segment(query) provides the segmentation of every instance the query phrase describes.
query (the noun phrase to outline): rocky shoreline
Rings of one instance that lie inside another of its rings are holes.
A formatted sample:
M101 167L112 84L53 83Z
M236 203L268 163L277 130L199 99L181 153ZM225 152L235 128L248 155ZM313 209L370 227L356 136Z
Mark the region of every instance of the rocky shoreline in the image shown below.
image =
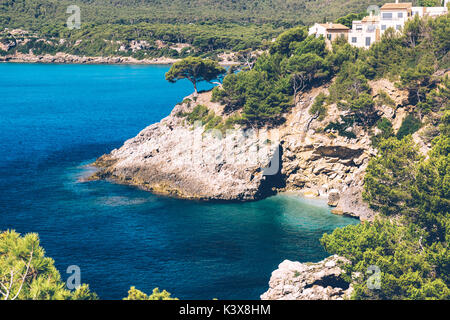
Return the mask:
M140 60L132 57L99 57L79 56L62 53L58 53L54 55L39 55L18 53L14 55L0 56L0 62L23 63L44 63L53 64L51 63L60 64L141 64L145 65L158 64L172 64L178 61L178 59L164 58L144 59Z
M262 300L340 300L349 299L353 290L351 285L341 278L345 271L342 267L346 264L350 263L347 259L335 255L327 258L317 263L306 263L294 262L287 260L283 261L273 273L269 282L269 290L260 296Z
M93 164L100 169L91 179L107 179L120 183L132 185L155 193L188 199L249 201L261 199L279 192L291 191L300 193L307 197L326 197L335 214L352 216L363 220L374 220L375 214L362 199L363 178L368 161L376 152L372 147L369 133L358 127L351 128L356 138L343 137L333 130L322 131L327 123L338 120L342 112L335 104L328 107L328 116L322 121L313 121L308 111L317 95L322 92L328 94L328 86L323 86L304 93L298 97L298 102L286 116L286 122L278 128L260 128L254 137L236 126L236 134L217 137L217 133L208 132L203 126L192 126L182 114L189 114L196 106L203 105L224 119L229 116L224 113L222 105L211 102L211 92L205 92L196 97L190 96L174 108L168 117L144 129L135 137L125 142L123 146L100 158ZM399 106L405 97L392 83L386 80L380 80L371 84L375 95L381 90L389 93ZM396 129L408 112L395 111L389 106L379 106L378 112L392 121ZM273 161L279 162L278 171L266 175L266 170ZM248 150L259 150L256 155L257 161L253 162ZM241 157L246 161L235 161Z
M177 105L172 111L170 115L159 122L144 129L135 137L125 142L124 146L100 157L94 164L100 170L90 179L108 179L121 183L132 185L155 193L188 199L205 200L230 200L245 201L261 199L274 192L268 185L271 179L266 179L261 168L260 162L251 163L243 159L239 162L234 156L240 154L244 155L258 144L258 137L243 139L239 136L234 137L229 136L222 140L218 139L213 133L205 133L204 127L194 127L185 123L185 118L179 116L180 113L192 111L194 105L207 104L210 109L219 109L221 105L210 103L211 91L200 95L195 103L189 102ZM268 165L277 145L271 144L266 146L265 155L260 151L260 158L264 165ZM227 142L230 153L225 155L221 142ZM220 153L223 159L217 158Z
M147 65L170 65L181 60L177 59L163 57L148 59L137 59L132 57L124 56L97 57L93 56L78 56L60 52L53 55L47 54L41 55L17 53L13 55L0 56L0 62L7 63L33 63L56 64L112 64ZM237 62L229 61L221 61L220 64L224 66L235 65Z

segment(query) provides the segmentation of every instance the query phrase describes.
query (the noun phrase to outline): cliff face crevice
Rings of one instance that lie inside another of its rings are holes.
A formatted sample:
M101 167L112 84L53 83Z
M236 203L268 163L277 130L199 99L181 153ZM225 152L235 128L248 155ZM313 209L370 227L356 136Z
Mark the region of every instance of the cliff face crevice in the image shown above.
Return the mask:
M331 275L324 276L323 278L316 280L312 283L305 286L304 288L306 289L313 288L317 286L324 288L331 287L336 288L340 288L344 291L350 288L350 284L344 280L340 277L334 274L329 274Z
M257 198L264 198L276 194L278 190L285 188L286 184L286 178L283 173L283 147L281 144L275 148L272 158L270 160L268 167L263 169L263 178L261 181L257 195Z
M322 157L326 157L330 158L341 159L345 160L348 159L353 159L358 158L363 154L364 150L365 149L354 149L344 146L320 146L315 149L314 155Z

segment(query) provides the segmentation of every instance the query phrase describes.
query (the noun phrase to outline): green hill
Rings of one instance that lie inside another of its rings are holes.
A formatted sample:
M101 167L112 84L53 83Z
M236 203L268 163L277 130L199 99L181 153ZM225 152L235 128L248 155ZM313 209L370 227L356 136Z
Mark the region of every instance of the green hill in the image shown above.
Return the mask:
M77 55L98 56L110 56L123 55L137 58L160 57L182 58L193 54L215 58L223 51L237 51L248 48L265 49L271 40L290 27L301 25L309 25L315 22L333 21L350 13L364 13L369 5L382 5L386 0L225 0L219 1L203 0L17 0L0 0L0 41L6 49L0 50L0 56L10 55L18 52L27 53L31 50L36 54L63 52ZM68 30L66 23L71 14L66 11L70 5L79 5L82 29ZM33 37L20 41L17 36L11 36L5 28L14 29L18 28L33 32ZM133 41L145 41L145 48L137 50L130 49ZM182 51L172 48L180 43L191 45L194 50L186 48ZM160 41L166 45L161 49Z
M64 24L68 16L66 10L69 5L80 5L82 22L93 23L108 23L135 24L140 22L163 23L187 23L216 22L251 23L261 24L270 23L281 25L310 24L316 21L330 20L351 12L363 12L370 4L381 4L387 1L373 0L259 0L254 1L242 0L224 0L220 1L204 0L81 0L74 1L59 0L3 0L0 4L0 27L31 27L38 28L42 25L55 23Z

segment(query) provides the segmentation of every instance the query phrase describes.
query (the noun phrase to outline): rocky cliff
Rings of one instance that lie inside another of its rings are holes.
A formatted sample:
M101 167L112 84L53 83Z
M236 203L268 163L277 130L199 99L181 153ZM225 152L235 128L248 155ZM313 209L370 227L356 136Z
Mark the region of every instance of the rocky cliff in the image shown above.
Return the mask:
M339 300L348 299L352 292L352 288L350 284L343 280L341 276L345 272L341 266L350 262L346 259L335 255L327 258L317 263L303 263L286 260L279 265L278 269L273 272L269 283L270 289L260 296L262 300Z
M170 115L161 121L146 128L135 137L125 142L124 146L98 159L95 164L102 169L96 173L95 178L110 179L123 183L134 185L156 193L165 194L189 199L212 200L249 200L260 199L272 193L271 177L264 176L262 168L270 163L277 145L273 144L258 145L259 136L250 134L244 135L244 131L236 130L233 134L223 135L218 131L207 132L203 126L186 124L186 118L179 114L192 112L195 106L207 104L210 110L214 110L218 115L222 111L221 106L210 102L211 92L202 94L196 98L196 102L189 101L178 105L174 108ZM259 148L256 154L248 151Z
M309 111L316 97L321 93L328 94L328 86L323 86L298 95L296 104L287 115L284 125L274 128L268 127L257 130L243 130L236 125L230 130L207 130L213 126L191 121L197 117L190 117L202 110L208 110L208 118L223 123L234 114L226 114L222 105L211 102L211 92L201 93L198 97L190 96L176 106L168 117L146 128L135 137L125 142L123 146L99 158L95 164L99 169L91 179L110 179L117 182L133 185L157 193L191 199L214 200L235 200L244 201L260 199L281 191L297 192L307 197L327 197L329 205L334 207L332 213L350 215L363 220L372 220L376 215L362 199L363 179L369 159L377 153L372 147L371 138L377 130L369 132L362 127L355 125L346 129L351 135L344 137L336 130L326 128L329 123L339 123L345 113L335 105L328 106L327 116L321 120L313 118ZM343 273L342 265L349 262L341 257L333 256L317 263L304 263L285 261L273 272L269 285L269 290L260 297L263 299L346 299L350 297L353 288L340 277ZM376 107L379 116L388 118L397 131L408 112L404 102L407 98L407 93L396 88L392 82L384 80L370 82L375 99L382 93L390 96L390 106L378 103ZM424 150L430 146L423 145Z
M343 112L334 105L329 106L327 116L321 121L312 118L308 111L317 95L322 92L328 93L327 85L304 93L298 97L296 105L286 116L286 121L281 127L244 131L236 125L233 131L207 130L206 126L189 122L187 116L198 106L204 106L224 121L228 118L220 104L211 102L211 92L202 93L197 97L190 96L175 107L168 117L146 128L120 148L99 158L95 163L99 170L92 179L109 179L122 183L133 185L157 193L190 199L213 200L236 200L243 201L260 199L280 191L295 191L311 197L328 197L330 205L335 206L333 213L351 215L364 220L373 220L374 214L362 200L361 193L365 168L371 156L375 154L370 138L373 132L368 132L357 126L348 128L354 138L341 137L335 130L323 130L329 122L339 121ZM387 92L397 105L401 106L407 94L396 89L393 83L386 80L371 83L375 97L381 91ZM378 107L379 115L389 118L397 129L407 112L400 107L396 109L383 105Z

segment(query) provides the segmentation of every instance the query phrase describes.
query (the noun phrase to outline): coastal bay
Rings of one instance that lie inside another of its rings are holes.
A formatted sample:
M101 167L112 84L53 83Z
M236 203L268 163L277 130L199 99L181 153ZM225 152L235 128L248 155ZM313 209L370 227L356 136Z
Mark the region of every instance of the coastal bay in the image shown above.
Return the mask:
M164 74L170 67L164 66L0 64L0 90L2 101L0 108L1 141L0 146L4 161L0 165L1 180L0 185L0 229L14 229L20 233L38 232L48 255L54 259L63 279L67 278L66 270L69 265L79 265L83 282L89 283L92 289L105 299L121 299L131 285L148 292L155 287L167 289L176 296L185 299L257 299L265 291L272 271L285 259L304 262L321 260L328 256L319 243L321 235L344 225L359 223L356 219L332 215L325 201L303 199L295 195L283 194L260 201L245 203L221 203L190 201L161 197L132 187L114 184L104 181L80 182L91 173L87 165L100 155L120 146L148 125L159 121L170 113L174 105L191 93L190 83L182 81L173 86L164 80Z

